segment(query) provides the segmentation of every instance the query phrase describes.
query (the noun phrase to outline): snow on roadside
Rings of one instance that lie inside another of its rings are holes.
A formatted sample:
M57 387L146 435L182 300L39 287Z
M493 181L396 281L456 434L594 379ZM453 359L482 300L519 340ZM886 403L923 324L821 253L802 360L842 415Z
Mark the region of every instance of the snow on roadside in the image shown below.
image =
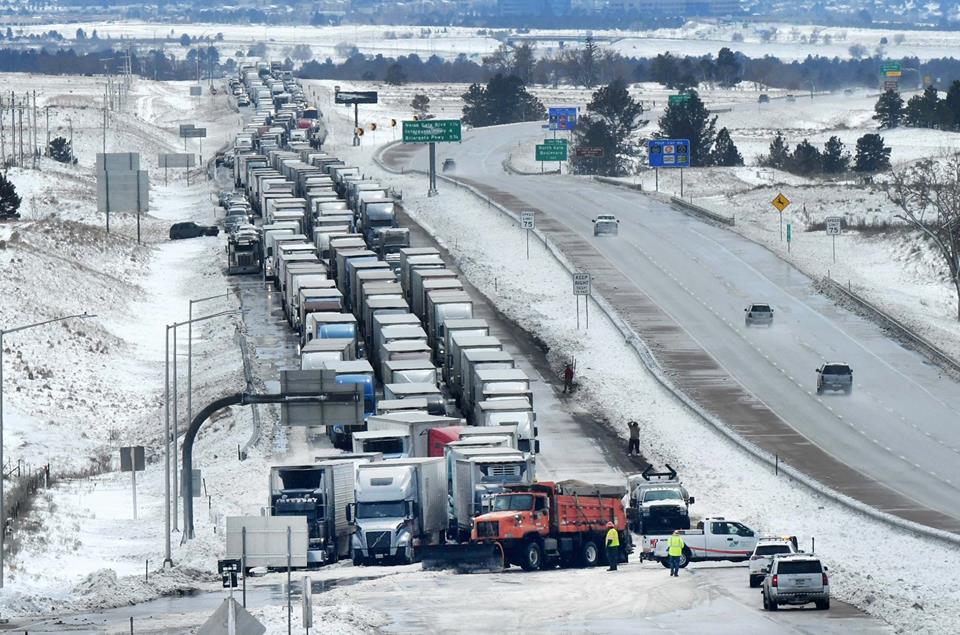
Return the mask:
M554 364L574 357L577 361L580 400L586 409L605 419L625 436L627 420L640 420L642 449L651 462L675 465L698 498L698 515L718 514L736 518L763 532L792 532L805 544L817 537L817 549L833 572L831 585L837 596L896 626L901 632L938 633L960 630L960 619L950 607L960 604L960 591L942 589L942 573L960 565L960 549L894 529L821 496L786 477L775 477L766 464L758 461L688 411L650 375L610 322L596 309L589 332L578 331L570 303L568 274L539 242L532 243L530 261L517 257L524 251L523 233L515 223L462 190L440 183L441 196L432 199L407 195L404 202L407 212L430 231L448 249L463 274L506 315L547 344ZM409 193L423 192L425 176L400 176L387 173L370 163L369 153L339 146L337 152L365 166L368 173Z

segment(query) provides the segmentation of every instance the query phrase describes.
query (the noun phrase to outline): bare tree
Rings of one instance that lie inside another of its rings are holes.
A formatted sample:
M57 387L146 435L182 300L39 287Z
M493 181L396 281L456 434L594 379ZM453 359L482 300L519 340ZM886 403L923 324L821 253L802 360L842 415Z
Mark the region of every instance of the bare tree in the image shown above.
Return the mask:
M909 167L894 172L887 190L888 197L902 210L897 217L914 227L930 239L945 262L957 294L957 318L960 322L960 277L958 273L960 254L960 154L955 154L945 160L922 160Z

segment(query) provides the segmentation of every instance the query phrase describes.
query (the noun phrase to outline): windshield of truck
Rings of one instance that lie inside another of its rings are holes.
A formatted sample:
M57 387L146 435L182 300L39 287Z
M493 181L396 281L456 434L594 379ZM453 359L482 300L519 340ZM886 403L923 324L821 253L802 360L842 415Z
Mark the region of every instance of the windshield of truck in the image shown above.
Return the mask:
M388 226L392 224L395 218L394 211L394 203L368 203L366 207L366 223L372 226Z
M533 508L533 496L529 494L515 494L513 495L503 495L497 496L494 500L493 511L527 511Z
M781 554L792 553L792 551L788 545L761 545L756 548L755 553L757 555L768 556L776 554Z
M357 518L362 519L395 518L401 518L406 516L406 505L404 501L380 501L367 503L357 502Z
M381 452L385 455L404 454L404 446L403 439L399 438L373 438L364 440L364 452Z
M777 570L777 574L817 574L822 573L821 562L814 560L784 560L779 563Z
M673 500L682 501L682 497L678 491L674 490L649 490L643 494L643 502Z

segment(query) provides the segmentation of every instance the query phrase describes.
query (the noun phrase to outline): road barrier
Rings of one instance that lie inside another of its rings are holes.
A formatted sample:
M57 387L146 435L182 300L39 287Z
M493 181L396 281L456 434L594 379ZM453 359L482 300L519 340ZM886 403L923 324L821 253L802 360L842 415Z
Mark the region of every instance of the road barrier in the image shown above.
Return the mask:
M824 485L815 478L782 461L775 455L766 451L745 439L723 421L709 412L685 393L676 387L660 366L653 354L639 335L622 319L614 308L600 294L593 294L592 298L638 356L642 363L658 382L694 414L755 458L784 473L817 494L824 496L840 504L893 527L945 542L960 547L960 535L926 526L882 511ZM442 180L470 192L519 224L519 215L491 199L472 186L440 174ZM576 269L561 251L537 228L530 231L536 236L572 278ZM389 167L381 160L381 154L395 143L383 145L373 157L375 163L387 172L398 174L413 172L425 174L422 170L400 170Z
M833 294L851 302L877 322L894 333L899 339L907 341L916 351L921 353L931 361L949 371L960 374L960 362L933 343L915 332L898 320L853 291L849 284L845 286L829 277L825 277L820 280L825 291L829 294Z

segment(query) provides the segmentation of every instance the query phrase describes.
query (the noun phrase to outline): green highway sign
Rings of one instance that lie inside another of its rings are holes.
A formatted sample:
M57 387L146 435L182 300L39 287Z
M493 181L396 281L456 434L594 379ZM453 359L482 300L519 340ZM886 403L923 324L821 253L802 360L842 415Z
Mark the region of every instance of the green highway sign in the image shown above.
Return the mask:
M881 67L881 71L885 73L889 71L901 71L901 64L898 62L886 62Z
M561 146L559 145L566 146L567 144L567 139L559 139L554 138L554 139L544 139L544 145L554 145Z
M461 120L434 120L410 121L403 121L402 136L403 143L425 143L448 142L461 142Z
M679 104L688 102L690 98L689 94L684 93L682 94L672 95L668 96L668 104L671 105Z
M566 144L552 144L550 145L536 145L535 159L538 161L567 161L567 148Z

